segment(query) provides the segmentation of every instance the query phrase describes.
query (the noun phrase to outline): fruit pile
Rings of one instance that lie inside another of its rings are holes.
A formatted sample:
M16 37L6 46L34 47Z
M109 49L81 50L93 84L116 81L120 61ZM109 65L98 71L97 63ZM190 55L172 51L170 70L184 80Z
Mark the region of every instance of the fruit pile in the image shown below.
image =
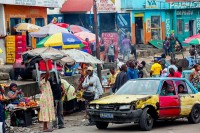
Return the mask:
M34 107L38 105L37 104L35 101L31 100L27 103L26 102L26 106Z
M27 106L32 107L36 107L37 105L37 103L35 101L31 100L30 101L26 103L24 102L20 102L18 105L18 107L26 107Z
M25 107L26 106L25 102L21 102L17 105L20 107Z

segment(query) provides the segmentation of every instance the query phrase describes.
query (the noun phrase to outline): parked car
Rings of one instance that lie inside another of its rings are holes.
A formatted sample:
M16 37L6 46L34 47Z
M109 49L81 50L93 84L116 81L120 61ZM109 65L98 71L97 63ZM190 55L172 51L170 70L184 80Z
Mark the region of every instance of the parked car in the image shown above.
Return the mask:
M188 80L184 78L145 78L143 79L131 80L124 84L115 94L96 100L92 101L89 105L88 110L90 118L95 122L98 129L106 129L110 123L117 123L117 124L134 122L135 123L139 123L141 130L147 131L152 129L155 120L174 120L174 119L186 117L190 123L200 123L200 94ZM182 85L182 92L180 89Z

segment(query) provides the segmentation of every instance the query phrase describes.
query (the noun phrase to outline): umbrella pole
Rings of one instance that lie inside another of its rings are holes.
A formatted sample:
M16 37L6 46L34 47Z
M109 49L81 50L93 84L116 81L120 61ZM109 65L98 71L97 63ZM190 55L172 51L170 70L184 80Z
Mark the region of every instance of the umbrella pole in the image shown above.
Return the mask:
M194 47L195 53L194 60L195 58L195 63L197 63L196 56L197 52L196 51L196 46Z
M95 28L96 42L96 53L97 59L100 59L100 47L99 43L98 28L97 13L97 9L96 0L93 0L93 8L94 12L93 10L94 14L94 20ZM100 64L97 64L97 73L100 80L100 82L102 78L101 73L101 68Z

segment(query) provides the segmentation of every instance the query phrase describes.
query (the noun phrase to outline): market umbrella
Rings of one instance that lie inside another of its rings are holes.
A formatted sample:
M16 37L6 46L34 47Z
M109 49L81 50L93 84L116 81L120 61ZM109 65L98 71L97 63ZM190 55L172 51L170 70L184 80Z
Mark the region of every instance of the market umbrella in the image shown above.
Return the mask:
M163 49L163 40L152 40L148 42L150 44L159 49Z
M84 39L88 38L90 42L96 42L96 35L92 33L86 32L81 32L73 34L83 40L86 40Z
M69 26L69 24L63 23L55 23L55 25L56 25L63 28L68 28Z
M62 51L49 47L45 48L37 48L23 53L22 55L27 54L31 55L32 56L40 56L44 59L58 60L61 59L66 56Z
M184 43L189 44L190 41L194 39L199 38L200 40L200 34L199 34L192 36L185 39L185 41L183 41Z
M67 55L68 55L72 58L78 63L84 63L99 64L103 64L103 62L95 57L87 53L80 50L75 49L72 49L68 50L62 50L62 52L66 54Z
M51 23L52 24L49 24L41 28L40 29L39 31L30 33L30 34L32 37L36 37L40 38L45 37L49 35L54 35L52 34L61 33L59 32L64 33L70 33L67 29L63 28Z
M200 38L193 38L195 39L191 39L189 42L190 45L200 45Z
M64 66L66 64L71 65L75 64L75 60L73 59L68 55L65 56L68 56L61 59L62 60L57 60L57 64L58 63Z
M74 33L83 32L92 32L87 29L81 26L75 25L70 25L68 29Z
M80 48L84 46L81 41L81 40L76 37L75 35L67 33L56 33L56 34L49 36L40 41L37 45L37 47L51 47L62 46L64 48Z
M20 23L16 25L15 28L17 32L21 32L25 31L32 32L38 31L41 27L33 24L27 23Z

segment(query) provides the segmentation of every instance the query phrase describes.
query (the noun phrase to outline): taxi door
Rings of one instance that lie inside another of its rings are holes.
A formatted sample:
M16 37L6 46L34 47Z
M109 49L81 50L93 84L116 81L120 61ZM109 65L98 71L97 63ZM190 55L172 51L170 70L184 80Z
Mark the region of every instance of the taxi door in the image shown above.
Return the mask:
M181 81L176 81L176 86L178 94L180 98L180 104L181 110L180 115L183 116L187 116L189 115L191 111L193 106L198 100L200 96L199 92L198 94L194 94L192 90L188 84L189 83L187 83L184 81L179 80ZM184 87L183 92L179 92L179 86L183 86Z
M165 80L163 83L162 88L161 86L161 91L165 90L167 86L167 85L171 85L172 89L173 87L173 92L170 93L170 95L165 94L165 95L160 94L159 97L159 117L162 118L171 118L178 117L180 114L180 99L175 90L175 85L173 80Z

